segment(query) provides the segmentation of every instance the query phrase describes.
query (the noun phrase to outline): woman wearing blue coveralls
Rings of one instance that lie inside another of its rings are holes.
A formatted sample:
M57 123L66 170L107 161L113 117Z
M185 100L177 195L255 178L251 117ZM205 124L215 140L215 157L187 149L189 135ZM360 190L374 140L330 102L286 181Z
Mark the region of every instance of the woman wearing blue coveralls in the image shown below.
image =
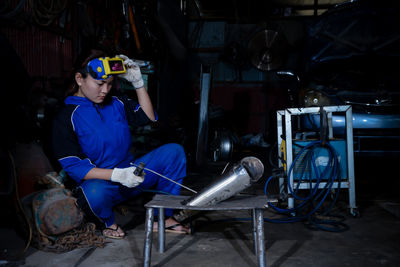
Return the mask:
M104 224L103 235L112 238L123 238L126 234L114 221L113 206L141 193L145 189L153 189L176 195L180 194L180 186L162 178L151 172L146 172L145 179L134 174L135 167L142 161L145 167L181 183L186 174L186 159L183 148L177 144L166 144L137 159L130 153L131 143L131 135L129 126L141 126L157 120L150 98L145 88L139 66L134 61L123 55L119 55L126 68L126 72L121 74L107 73L103 52L96 50L91 50L87 57L82 60L76 69L71 93L65 100L65 105L54 121L53 128L53 150L62 167L76 182L90 213ZM117 97L109 95L115 76L125 79L133 85L136 90L138 103L125 97ZM166 210L166 228L179 233L189 233L189 229L173 219L171 210Z

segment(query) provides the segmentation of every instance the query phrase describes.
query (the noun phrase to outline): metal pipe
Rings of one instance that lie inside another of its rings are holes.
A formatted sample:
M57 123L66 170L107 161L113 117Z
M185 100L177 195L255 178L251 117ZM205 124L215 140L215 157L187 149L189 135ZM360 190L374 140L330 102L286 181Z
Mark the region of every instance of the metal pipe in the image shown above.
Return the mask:
M145 238L144 253L143 251L144 257L144 267L150 267L151 263L151 259L152 239L153 233L152 229L154 220L154 208L147 208L146 211L145 233Z
M258 254L258 250L257 229L256 210L254 209L253 208L251 213L252 215L252 224L253 228L252 229L253 231L254 251L257 257L258 257L257 252Z
M208 206L223 201L242 191L256 182L263 175L264 167L260 160L254 157L245 157L238 163L232 166L230 170L225 172L218 180L192 197L182 202L183 205L192 206Z
M264 240L264 225L263 210L261 209L255 209L257 230L256 232L257 238L257 250L256 254L258 258L258 266L263 267L267 266L266 265L265 247Z
M159 253L163 253L165 248L165 212L164 208L159 208L158 211L158 226L159 244Z

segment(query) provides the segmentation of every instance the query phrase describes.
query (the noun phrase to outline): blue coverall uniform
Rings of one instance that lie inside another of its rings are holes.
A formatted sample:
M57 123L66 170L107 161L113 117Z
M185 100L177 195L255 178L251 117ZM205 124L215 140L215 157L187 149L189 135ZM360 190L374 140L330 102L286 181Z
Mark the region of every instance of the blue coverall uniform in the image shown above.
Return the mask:
M93 214L108 227L114 223L114 214L112 209L115 205L139 194L145 189L153 189L175 195L180 194L180 186L162 178L151 172L146 172L144 182L135 188L130 188L109 180L94 179L82 180L93 167L110 169L130 167L132 162L136 165L143 161L145 167L170 178L181 184L183 179L186 175L186 158L182 146L175 144L166 144L137 159L130 153L131 145L131 134L129 125L135 127L144 125L151 122L138 103L125 97L111 97L101 105L93 103L87 98L75 96L70 96L65 99L65 105L61 111L56 117L53 124L53 149L56 157L67 174L76 181L77 185L81 188ZM165 210L166 216L172 216L172 210Z

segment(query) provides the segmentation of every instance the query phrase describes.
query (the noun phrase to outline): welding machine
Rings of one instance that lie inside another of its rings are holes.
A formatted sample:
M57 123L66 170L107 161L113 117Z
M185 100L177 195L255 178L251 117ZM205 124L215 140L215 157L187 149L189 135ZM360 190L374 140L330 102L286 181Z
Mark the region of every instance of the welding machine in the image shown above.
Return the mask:
M341 179L348 179L347 168L347 157L346 144L345 140L335 139L328 142L334 148L336 155L331 155L330 151L322 146L318 146L312 149L313 156L309 153L311 148L306 148L313 140L297 140L293 139L293 154L296 160L293 167L293 179L298 181L309 180L315 180L319 177L323 180L327 180L332 174L333 170L332 168L328 168L329 160L336 156L340 166L340 175ZM312 167L311 156L316 166Z

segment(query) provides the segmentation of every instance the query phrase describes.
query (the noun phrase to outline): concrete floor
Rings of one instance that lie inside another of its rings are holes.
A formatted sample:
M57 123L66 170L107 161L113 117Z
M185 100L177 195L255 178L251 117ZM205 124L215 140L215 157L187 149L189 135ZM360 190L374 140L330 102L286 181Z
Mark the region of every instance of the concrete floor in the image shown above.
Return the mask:
M397 176L393 173L395 164L388 164L387 160L361 158L356 160L357 203L361 217L354 217L349 214L344 196L335 207L334 212L345 215L345 223L350 229L339 233L311 230L301 222L284 224L265 223L266 257L268 266L400 266L400 219L398 215L400 197L397 191L399 183ZM208 212L197 216L193 224L195 231L194 235L181 235L166 233L166 253L160 254L157 250L157 233L154 237L151 262L153 266L257 266L257 259L254 254L250 221L236 220L234 218L249 218L248 211L230 211L228 212ZM127 236L124 240L112 240L103 248L83 248L60 254L40 251L31 246L22 258L17 255L24 247L24 240L16 233L12 225L3 223L0 232L1 266L78 266L82 267L119 266L142 266L144 238L143 211L135 209L124 216L117 213L117 221L126 228ZM209 183L212 175L192 173L184 183L192 188L198 188ZM244 193L263 194L264 180ZM264 214L266 218L278 218L268 209ZM134 227L130 222L134 219L140 223Z

